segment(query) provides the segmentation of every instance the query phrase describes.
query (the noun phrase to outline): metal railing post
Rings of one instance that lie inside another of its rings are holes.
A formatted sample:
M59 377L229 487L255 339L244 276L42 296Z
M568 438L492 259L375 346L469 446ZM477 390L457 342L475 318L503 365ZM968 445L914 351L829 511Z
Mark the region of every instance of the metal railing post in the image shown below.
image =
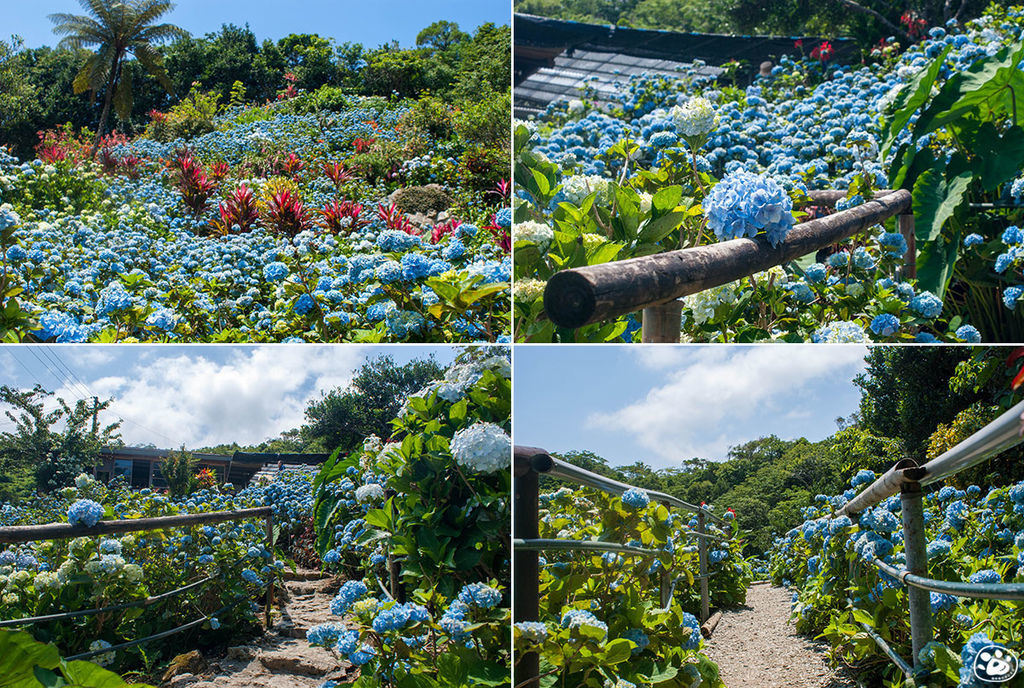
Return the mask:
M923 495L920 483L913 482L904 485L901 490L902 516L906 562L906 568L910 573L927 576L926 538L923 505ZM908 585L908 593L914 667L919 669L920 661L918 655L922 648L932 640L932 619L929 591Z
M705 538L699 536L698 544L701 600L701 615L700 622L703 623L709 618L710 614L708 567L708 563L707 542ZM697 513L697 531L700 535L705 533L705 512L702 510Z
M681 338L681 313L683 304L678 299L667 303L647 307L642 310L642 343L678 343Z
M265 532L267 544L267 548L270 553L270 565L273 569L274 558L273 519L273 512L271 511L266 515L265 524ZM274 589L273 580L272 576L268 576L265 607L265 627L269 630L271 623L271 613L273 601Z
M533 449L516 447L514 457L513 485L514 497L514 537L524 539L539 539L539 477L532 465ZM514 553L513 564L515 592L513 618L516 622L537 621L539 616L539 555L537 551L517 549ZM523 688L539 688L539 655L535 652L526 652L517 657L514 666L514 684Z
M913 214L909 213L907 214L902 214L898 216L898 227L907 244L908 249L904 258L903 277L909 279L916 279L916 248L915 225L915 218Z

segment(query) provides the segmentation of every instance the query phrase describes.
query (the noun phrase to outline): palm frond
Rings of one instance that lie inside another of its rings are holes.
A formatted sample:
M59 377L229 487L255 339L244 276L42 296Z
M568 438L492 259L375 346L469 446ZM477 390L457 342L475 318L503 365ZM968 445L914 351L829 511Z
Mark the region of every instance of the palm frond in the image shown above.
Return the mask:
M139 62L169 93L173 93L173 85L165 69L162 56L153 46L146 44L142 44L134 49L135 56Z
M102 23L109 25L111 22L111 6L117 1L105 0L77 0L84 11L90 14Z
M112 65L113 56L108 52L102 50L90 56L77 75L73 83L74 94L79 94L87 90L95 92L106 82Z
M161 16L171 11L175 8L175 3L168 0L142 0L136 2L135 13L135 18L136 26L141 27L145 27Z
M135 39L136 42L160 42L172 39L180 39L187 38L191 36L189 32L174 25L170 24L161 24L153 26L146 27L137 33Z

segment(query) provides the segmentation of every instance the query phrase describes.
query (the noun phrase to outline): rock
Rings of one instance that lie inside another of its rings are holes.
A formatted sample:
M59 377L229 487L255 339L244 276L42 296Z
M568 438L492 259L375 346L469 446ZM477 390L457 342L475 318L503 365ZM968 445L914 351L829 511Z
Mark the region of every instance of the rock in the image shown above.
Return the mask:
M183 688L194 683L199 679L193 673L182 673L174 677L168 682L164 684L165 688Z
M397 190L388 197L388 203L393 203L406 214L422 213L434 214L448 209L454 201L445 188L437 184L429 184L424 186L418 186L404 187Z
M259 661L267 669L271 671L310 676L323 676L338 669L338 662L328 651L317 647L311 647L306 643L299 641L289 641L280 645L278 649L261 651L259 655Z
M181 654L175 657L162 677L162 682L167 683L171 681L174 677L185 674L200 674L206 671L208 667L208 663L198 650L194 650L187 653Z
M246 646L236 646L227 648L227 655L229 658L241 661L247 661L252 659L256 656L256 652L252 647Z

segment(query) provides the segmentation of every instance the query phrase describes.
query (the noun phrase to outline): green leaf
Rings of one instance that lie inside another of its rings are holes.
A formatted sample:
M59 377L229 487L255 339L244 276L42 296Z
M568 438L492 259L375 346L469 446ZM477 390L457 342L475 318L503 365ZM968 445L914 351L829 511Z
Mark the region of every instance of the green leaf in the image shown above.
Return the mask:
M548 178L541 172L535 169L531 169L530 172L531 172L536 183L541 196L545 197L549 195L551 187Z
M892 144L908 123L913 114L929 99L932 88L946 57L952 46L948 44L928 67L917 74L901 91L894 104L897 109L895 113L889 121L884 133L884 141L881 151L883 157L887 154Z
M648 221L640 230L638 237L638 243L656 243L665 237L673 231L682 223L684 216L684 212L674 211L656 219Z
M85 688L121 688L128 685L120 676L97 665L86 661L73 661L65 664L62 669L65 676L69 682L69 686ZM154 688L146 684L131 684L137 688Z
M861 609L854 609L852 612L854 620L860 623L863 623L873 627L875 625L875 621L872 615Z
M918 242L934 241L940 235L943 226L963 200L972 177L971 171L963 171L947 184L944 177L945 163L941 163L921 174L912 192L916 237Z
M678 206L682 197L683 191L681 186L676 185L663 188L656 192L652 199L652 208L660 215L672 210Z
M34 670L37 666L46 669L55 669L60 663L59 653L56 647L38 642L28 632L18 631L0 630L0 688L37 688L41 685L34 675Z
M604 652L604 663L610 665L618 664L629 659L634 645L631 641L622 638L618 638L608 643Z

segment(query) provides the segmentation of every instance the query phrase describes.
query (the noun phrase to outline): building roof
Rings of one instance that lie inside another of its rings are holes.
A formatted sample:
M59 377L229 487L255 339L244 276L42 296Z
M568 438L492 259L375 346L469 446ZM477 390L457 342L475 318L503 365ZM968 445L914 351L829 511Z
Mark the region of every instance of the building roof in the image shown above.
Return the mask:
M781 55L795 52L794 42L802 39L804 50L809 51L824 40L816 37L734 36L626 28L553 19L518 13L514 15L514 50L515 108L518 118L542 111L553 100L577 97L582 86L593 89L599 102L608 100L631 75L643 73L673 76L690 67L695 60L701 60L707 65L698 69L699 73L715 76L721 73L720 65L734 59L746 60L751 78L764 60L777 61ZM853 39L831 39L836 62L843 63L858 58L858 49Z
M224 464L232 463L239 464L250 464L258 466L268 463L277 463L314 465L324 462L330 454L316 453L301 454L293 453L264 453L236 452L231 454L218 454L191 452L192 456L201 463ZM142 447L120 446L122 447L104 447L101 451L101 455L111 456L116 459L145 459L162 460L168 458L175 450L160 449L147 447Z

